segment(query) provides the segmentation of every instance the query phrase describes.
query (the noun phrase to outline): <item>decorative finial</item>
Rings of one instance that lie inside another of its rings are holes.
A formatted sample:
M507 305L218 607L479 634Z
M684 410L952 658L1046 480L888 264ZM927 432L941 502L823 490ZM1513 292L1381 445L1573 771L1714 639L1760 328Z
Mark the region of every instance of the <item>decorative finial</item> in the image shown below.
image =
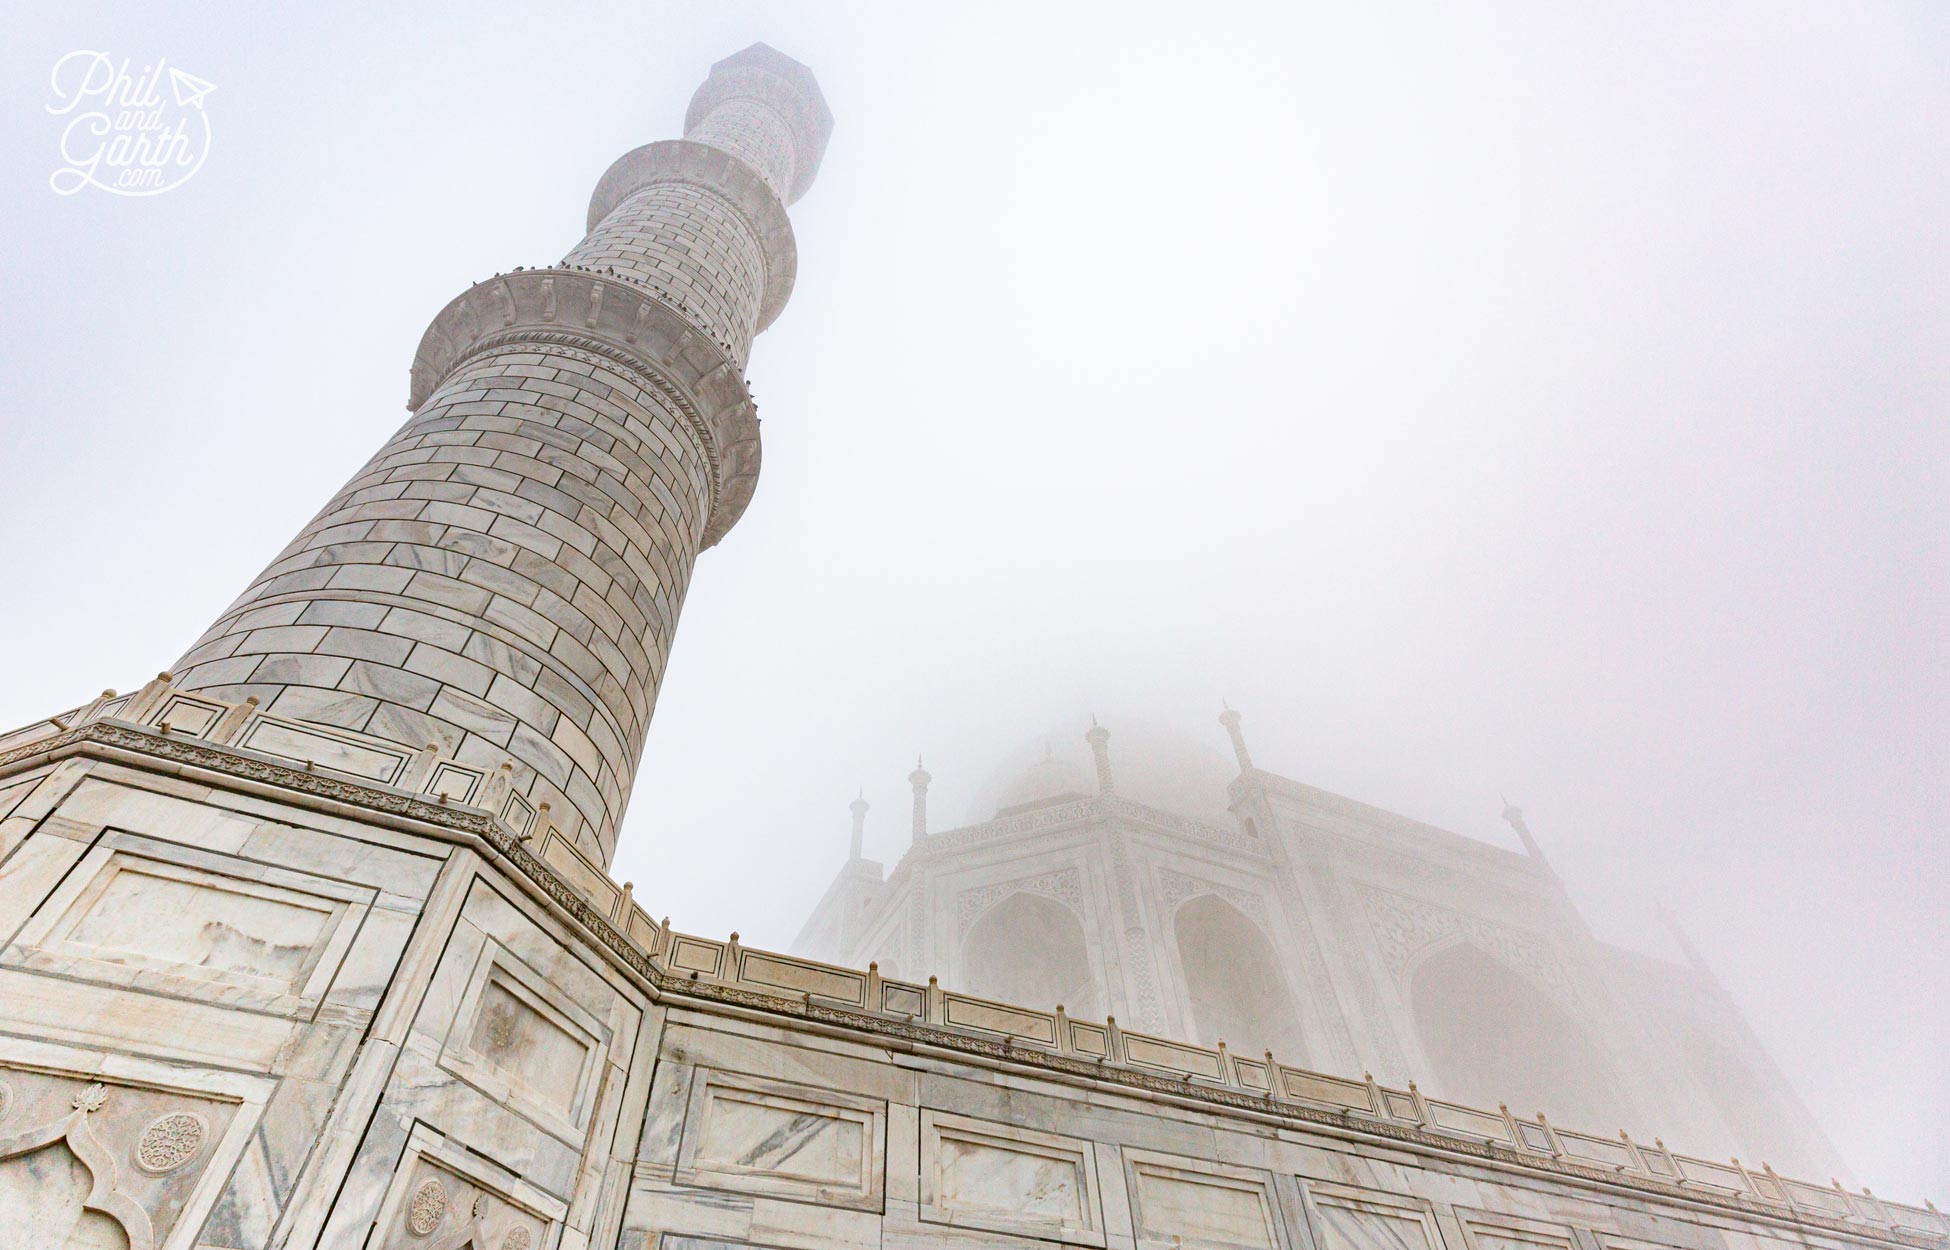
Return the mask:
M1093 713L1091 728L1086 731L1085 738L1092 750L1100 795L1115 795L1115 784L1108 749L1111 733L1099 723Z
M917 843L925 837L927 832L927 789L932 777L925 769L921 756L917 754L916 769L908 776L913 793L911 832L913 842Z
M1501 815L1517 834L1528 856L1548 870L1549 865L1540 847L1529 829L1522 809L1500 793L1499 795L1504 805Z
M1253 770L1252 761L1242 731L1240 714L1222 698L1222 712L1218 722L1226 729L1241 773Z
M863 856L864 822L870 805L865 801L862 786L855 800L849 805L852 816L849 862L860 860Z

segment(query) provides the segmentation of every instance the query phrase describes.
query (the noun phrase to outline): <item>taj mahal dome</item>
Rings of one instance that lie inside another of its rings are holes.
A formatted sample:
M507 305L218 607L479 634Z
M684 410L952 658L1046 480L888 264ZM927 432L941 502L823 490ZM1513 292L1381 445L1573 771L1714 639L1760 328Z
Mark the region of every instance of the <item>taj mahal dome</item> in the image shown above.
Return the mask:
M1809 1170L1843 1171L1834 1151L1684 933L1673 932L1689 963L1667 963L1596 940L1515 806L1504 809L1523 854L1441 830L1255 766L1239 712L1225 708L1207 740L1142 720L1108 716L1050 728L1007 758L980 787L960 823L930 822L925 768L914 771L912 844L891 871L859 855L865 803L856 800L852 853L805 924L794 949L831 962L876 965L889 978L926 969L955 990L1064 1011L1326 1070L1357 1071L1463 1101L1502 1102L1566 1122L1632 1124L1658 1109L1676 1137Z

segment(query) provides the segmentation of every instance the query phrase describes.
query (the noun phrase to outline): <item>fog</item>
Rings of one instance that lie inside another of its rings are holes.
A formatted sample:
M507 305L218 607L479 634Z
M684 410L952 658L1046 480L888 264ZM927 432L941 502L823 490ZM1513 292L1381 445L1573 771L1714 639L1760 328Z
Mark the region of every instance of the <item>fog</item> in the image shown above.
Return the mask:
M698 565L614 870L649 908L690 930L782 948L843 859L856 787L871 801L866 853L892 865L907 844L907 770L925 752L938 824L954 822L1000 761L1060 721L1138 716L1225 744L1214 717L1229 698L1263 768L1502 845L1499 791L1514 798L1601 938L1676 959L1653 910L1670 905L1863 1182L1896 1199L1943 1198L1950 1167L1950 852L1944 848L1950 462L1950 15L1934 5L1478 6L1462 8L697 5L325 9L152 5L19 9L0 48L5 292L0 321L9 489L0 498L0 631L13 655L0 718L13 725L147 678L181 651L403 418L407 366L428 319L472 279L557 258L575 242L595 179L625 149L674 134L708 63L760 38L813 68L838 120L818 182L793 211L801 261L793 303L752 352L766 463L751 511ZM169 61L212 83L210 159L190 184L150 200L52 193L58 125L44 110L54 60L77 47Z

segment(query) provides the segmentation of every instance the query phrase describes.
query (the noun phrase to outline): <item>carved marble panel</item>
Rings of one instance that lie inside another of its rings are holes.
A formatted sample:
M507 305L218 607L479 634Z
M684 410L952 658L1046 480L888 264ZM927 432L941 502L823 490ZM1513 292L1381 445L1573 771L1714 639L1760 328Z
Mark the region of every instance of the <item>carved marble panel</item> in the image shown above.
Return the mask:
M375 1221L375 1234L368 1244L388 1250L544 1250L568 1210L562 1203L466 1149L457 1142L423 1125L414 1128Z
M1280 1250L1285 1244L1268 1173L1176 1156L1127 1150L1126 1167L1135 1232L1140 1250L1170 1247L1191 1250Z
M1400 986L1406 987L1419 957L1455 941L1473 942L1562 1002L1575 1007L1581 1000L1545 934L1520 929L1363 883L1354 889L1371 927L1382 959Z
M566 994L494 942L487 943L476 963L441 1057L442 1066L481 1087L492 1098L529 1117L545 1129L571 1141L577 1140L586 1125L608 1040L608 1029Z
M885 1192L886 1104L879 1100L700 1067L694 1071L675 1173L677 1184L776 1196L856 1210L881 1211Z
M1307 1197L1321 1250L1446 1250L1430 1207L1425 1202L1396 1195L1321 1182L1305 1182Z
M183 1090L125 1080L102 1081L91 1071L47 1070L0 1063L0 1084L8 1092L0 1112L0 1250L40 1250L44 1247L124 1247L134 1250L164 1246L181 1224L193 1227L203 1218L252 1120L238 1099L203 1090ZM79 1053L73 1057L91 1068L99 1059Z
M299 1017L311 1014L331 984L369 907L373 892L331 880L111 833L84 858L67 880L45 901L4 956L4 963L63 976Z
M1101 1247L1106 1243L1092 1142L924 1108L920 1113L921 1217L922 1221Z

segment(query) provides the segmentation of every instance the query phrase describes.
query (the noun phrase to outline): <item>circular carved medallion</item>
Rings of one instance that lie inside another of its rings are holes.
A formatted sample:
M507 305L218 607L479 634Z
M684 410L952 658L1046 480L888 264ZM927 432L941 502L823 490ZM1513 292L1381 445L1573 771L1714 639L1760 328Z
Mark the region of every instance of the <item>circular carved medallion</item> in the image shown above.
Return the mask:
M201 1149L207 1134L207 1123L201 1116L187 1112L176 1112L162 1116L151 1122L142 1133L135 1151L135 1161L141 1170L150 1174L162 1174L178 1169L192 1160Z
M502 1243L501 1250L530 1250L531 1242L531 1236L529 1230L521 1227L517 1227L508 1232Z
M4 1082L0 1082L0 1121L5 1118L12 1105L13 1095L11 1088Z
M446 1210L447 1198L444 1188L437 1179L430 1179L419 1186L412 1196L407 1214L406 1221L409 1231L417 1236L427 1236L437 1227Z

